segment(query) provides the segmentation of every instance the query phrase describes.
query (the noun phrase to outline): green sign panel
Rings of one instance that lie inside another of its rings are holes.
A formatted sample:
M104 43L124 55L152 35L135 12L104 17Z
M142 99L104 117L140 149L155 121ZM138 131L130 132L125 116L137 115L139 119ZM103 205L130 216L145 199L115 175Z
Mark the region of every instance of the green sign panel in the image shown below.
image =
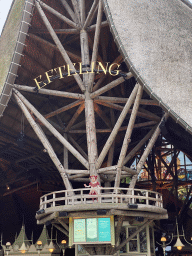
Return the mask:
M74 219L74 229L73 227L74 233L74 243L93 243L97 242L104 243L109 243L112 241L111 234L111 218L109 217L102 217L98 218L94 218L78 219Z
M101 218L99 219L98 220L98 224L99 238L99 242L110 242L111 240L111 231L110 218Z
M86 242L85 224L85 219L74 219L74 241L75 243L82 242Z
M97 218L89 218L87 219L86 220L86 232L87 242L94 242L98 241L98 233L97 222Z

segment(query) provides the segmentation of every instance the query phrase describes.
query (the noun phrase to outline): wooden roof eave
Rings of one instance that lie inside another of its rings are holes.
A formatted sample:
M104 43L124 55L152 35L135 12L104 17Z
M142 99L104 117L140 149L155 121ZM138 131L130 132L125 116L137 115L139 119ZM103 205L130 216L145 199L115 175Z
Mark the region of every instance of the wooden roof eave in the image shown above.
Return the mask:
M31 21L32 14L33 12L34 0L14 0L8 17L6 21L2 35L0 39L0 67L1 71L0 80L0 117L2 117L5 109L10 99L12 91L12 85L13 85L17 75L17 72L25 43L26 38Z

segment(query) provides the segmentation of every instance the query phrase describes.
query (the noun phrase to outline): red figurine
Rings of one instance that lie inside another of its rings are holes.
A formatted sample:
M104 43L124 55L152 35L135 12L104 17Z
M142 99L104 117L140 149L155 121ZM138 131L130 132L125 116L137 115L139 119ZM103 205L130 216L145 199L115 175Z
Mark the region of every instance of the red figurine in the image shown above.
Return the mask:
M83 185L87 188L89 187L91 188L89 194L90 195L98 195L98 188L101 187L99 182L97 180L97 176L93 176L95 175L91 176L90 177L91 181L88 186L85 184ZM91 199L94 201L94 198ZM97 200L98 202L98 198L96 198Z

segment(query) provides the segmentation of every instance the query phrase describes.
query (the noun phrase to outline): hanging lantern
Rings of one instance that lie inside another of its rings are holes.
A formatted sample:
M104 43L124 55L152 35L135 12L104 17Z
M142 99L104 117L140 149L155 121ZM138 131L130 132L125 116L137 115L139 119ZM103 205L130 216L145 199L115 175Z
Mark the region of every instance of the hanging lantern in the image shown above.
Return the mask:
M184 247L184 245L181 241L179 237L178 235L177 240L174 246L175 247L179 250L182 250L182 247Z

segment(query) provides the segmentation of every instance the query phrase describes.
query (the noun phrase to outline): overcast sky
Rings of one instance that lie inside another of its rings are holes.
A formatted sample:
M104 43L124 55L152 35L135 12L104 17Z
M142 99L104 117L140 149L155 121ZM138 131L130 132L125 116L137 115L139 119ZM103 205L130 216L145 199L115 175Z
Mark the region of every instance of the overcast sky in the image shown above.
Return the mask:
M3 27L8 13L12 2L14 0L0 0L0 35L2 31L2 29ZM188 0L191 2L192 2L192 0Z

